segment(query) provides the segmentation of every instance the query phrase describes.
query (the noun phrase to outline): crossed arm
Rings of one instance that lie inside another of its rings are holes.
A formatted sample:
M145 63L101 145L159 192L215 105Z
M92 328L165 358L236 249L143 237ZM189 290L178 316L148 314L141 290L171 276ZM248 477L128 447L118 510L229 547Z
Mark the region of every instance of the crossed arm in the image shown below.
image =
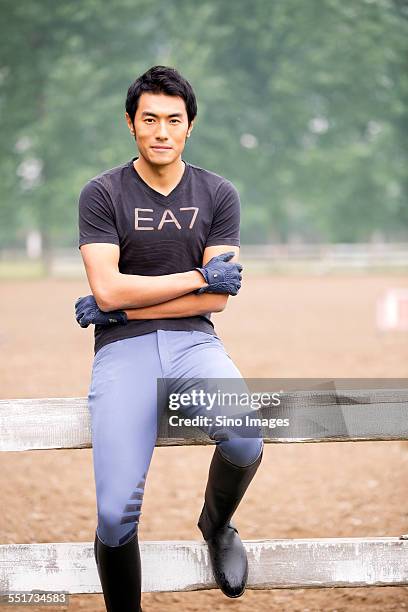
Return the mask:
M191 292L207 284L201 273L195 270L181 273L157 276L129 275L120 273L118 269L119 255L119 246L106 243L93 243L81 246L81 251L89 284L96 301L100 309L106 312L114 310L125 310L129 320L140 319L175 318L193 316L211 312L220 312L225 308L229 295L205 293L199 295ZM239 247L228 245L218 245L205 248L203 256L203 266L207 263L211 258L227 251L234 251L235 255L231 262L238 260Z

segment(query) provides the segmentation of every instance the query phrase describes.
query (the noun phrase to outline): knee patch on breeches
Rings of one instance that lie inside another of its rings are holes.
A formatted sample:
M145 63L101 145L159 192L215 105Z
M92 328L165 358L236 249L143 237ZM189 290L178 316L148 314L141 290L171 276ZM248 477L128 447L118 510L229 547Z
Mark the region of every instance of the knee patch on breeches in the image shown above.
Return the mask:
M263 438L231 438L233 439L220 441L218 447L222 455L230 462L237 466L244 467L249 465L255 461L259 456L263 447Z
M141 513L141 508L143 500L146 476L146 472L140 479L135 487L131 491L121 514L107 516L102 513L99 516L98 526L97 530L98 536L102 542L109 546L118 546L127 542L132 536L137 529Z

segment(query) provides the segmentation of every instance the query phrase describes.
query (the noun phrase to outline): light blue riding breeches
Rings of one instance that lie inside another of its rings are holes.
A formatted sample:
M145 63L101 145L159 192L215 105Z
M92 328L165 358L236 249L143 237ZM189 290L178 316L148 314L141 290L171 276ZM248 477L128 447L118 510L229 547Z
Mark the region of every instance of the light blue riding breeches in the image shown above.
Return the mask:
M97 533L102 542L109 546L118 546L126 543L138 528L146 479L158 433L158 419L166 407L170 395L183 393L190 388L186 382L192 379L237 379L233 382L246 388L242 375L226 352L222 342L218 337L199 331L178 331L158 330L150 333L113 342L102 347L95 355L88 400L91 421L94 475L95 479L98 520ZM251 464L257 459L263 449L263 440L258 429L254 429L250 435L227 435L224 425L200 426L215 442L223 456L235 465L244 466ZM202 405L193 404L180 407L180 416L186 417L209 416L208 408ZM166 383L166 393L158 395L158 379Z

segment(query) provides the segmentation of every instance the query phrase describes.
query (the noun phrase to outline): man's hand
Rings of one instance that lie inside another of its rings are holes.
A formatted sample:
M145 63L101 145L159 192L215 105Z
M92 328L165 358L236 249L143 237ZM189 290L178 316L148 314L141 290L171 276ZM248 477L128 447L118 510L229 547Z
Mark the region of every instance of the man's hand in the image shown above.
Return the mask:
M242 277L240 273L244 268L241 264L228 261L236 254L232 251L213 257L203 268L194 268L202 273L208 285L200 288L195 293L200 294L205 292L212 293L222 293L236 296L241 286Z
M128 321L125 311L120 310L116 310L109 312L103 312L98 306L93 295L87 295L89 296L79 298L75 303L75 316L77 321L82 328L86 328L91 324L108 325L117 324L126 325Z

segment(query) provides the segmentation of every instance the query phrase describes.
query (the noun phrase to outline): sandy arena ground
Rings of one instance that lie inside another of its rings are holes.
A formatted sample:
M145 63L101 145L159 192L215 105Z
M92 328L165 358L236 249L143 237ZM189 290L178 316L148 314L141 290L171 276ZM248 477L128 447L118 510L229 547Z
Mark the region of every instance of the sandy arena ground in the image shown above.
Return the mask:
M408 286L403 276L269 277L247 277L239 296L230 300L226 310L213 316L217 332L245 377L408 377L408 332L379 333L375 326L375 300L388 288ZM408 531L408 498L407 494L408 444L403 442L266 445L263 463L235 516L243 539L372 536L397 536ZM2 286L2 325L0 331L1 398L87 396L93 353L93 329L82 330L72 317L75 297L89 293L86 280L3 281ZM0 517L0 542L7 543L93 541L96 513L91 449L3 453L1 457L0 484L2 492L2 509ZM216 590L186 593L142 594L144 612L184 611L287 612L398 611L408 609L408 587L357 588L249 591L240 599L231 601ZM147 481L139 533L142 540L179 539L199 539L201 535L196 527L212 448L156 448ZM95 612L104 610L102 595L72 596L69 610ZM35 612L46 608L29 607Z

